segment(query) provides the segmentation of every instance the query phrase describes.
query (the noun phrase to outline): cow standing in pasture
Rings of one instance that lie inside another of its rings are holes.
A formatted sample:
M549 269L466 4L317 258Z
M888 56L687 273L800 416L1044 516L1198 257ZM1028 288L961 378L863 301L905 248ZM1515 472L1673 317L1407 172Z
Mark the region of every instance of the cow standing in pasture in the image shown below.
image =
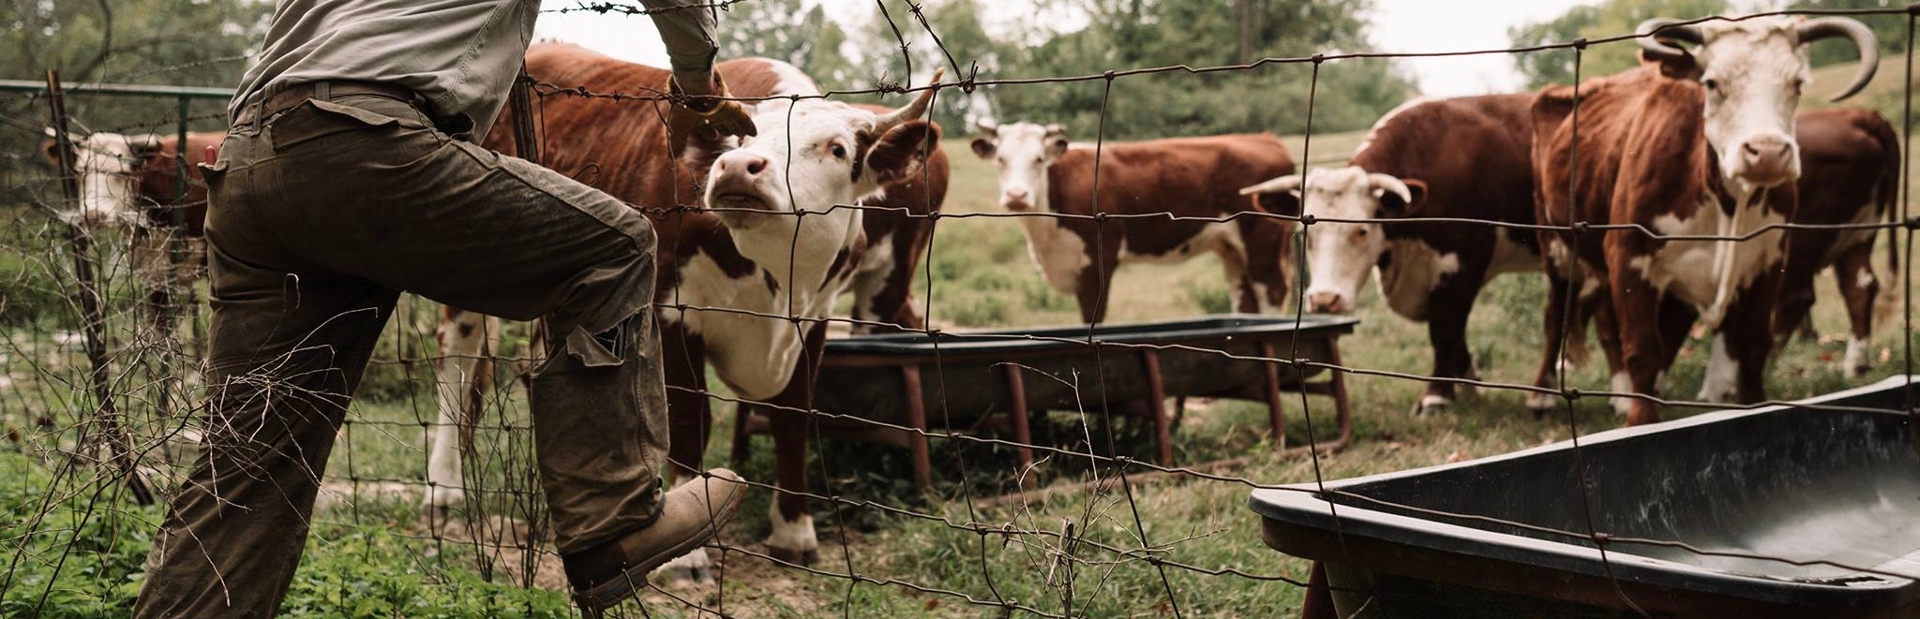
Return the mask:
M885 190L907 187L920 192L926 204L899 204L908 209L937 207L940 197L926 192L945 187L945 169L926 170L928 162L945 163L937 154L938 127L922 118L935 90L924 90L906 108L880 111L807 97L821 93L809 77L790 65L766 59L739 59L715 66L735 97L774 97L758 105L753 118L760 135L735 143L694 142L680 160L669 155L663 118L665 103L561 94L544 97L536 128L547 167L568 172L598 169L584 181L633 205L656 207L703 203L708 211L652 213L660 240L656 297L670 412L672 469L681 475L697 472L711 427L706 366L740 399L770 402L779 488L771 507L770 555L795 562L812 561L818 550L806 492L805 446L811 390L834 298L857 280L871 243L864 220L886 212L832 207L866 203ZM669 71L620 61L567 44L538 44L528 50L527 72L539 82L596 93L665 91ZM445 371L442 380L441 428L459 428L478 369ZM486 318L467 314L450 320L449 360L484 357L457 354L483 350L489 330ZM459 487L457 434L448 429L435 439L429 474L436 487ZM486 145L511 153L511 118L503 114ZM914 225L896 225L889 244L923 248ZM675 565L697 569L705 561L698 550ZM458 492L432 498L442 506L459 499ZM910 273L912 264L894 264L887 273Z
M1839 98L1855 94L1871 80L1879 56L1869 28L1845 17L1808 20L1760 17L1686 25L1660 18L1641 24L1639 44L1649 64L1621 74L1543 91L1533 106L1538 217L1542 225L1633 224L1645 229L1543 232L1548 273L1556 291L1572 285L1595 300L1596 327L1612 368L1614 391L1652 396L1697 316L1722 337L1716 356L1733 365L1735 399L1744 403L1765 400L1764 369L1773 346L1772 317L1782 281L1785 236L1780 230L1756 231L1795 218L1800 157L1794 134L1795 109L1810 73L1805 47L1823 38L1851 38L1862 54L1861 68ZM1657 405L1640 397L1615 400L1631 425L1657 421ZM1674 235L1731 237L1754 234L1743 242L1661 238ZM1550 359L1537 381L1549 380ZM1578 130L1570 118L1578 105Z
M1355 311L1360 288L1375 274L1380 295L1394 312L1410 320L1426 322L1433 351L1433 377L1461 379L1476 377L1466 337L1467 321L1478 293L1489 280L1500 273L1539 270L1540 257L1536 236L1531 230L1479 224L1431 223L1384 225L1400 218L1464 218L1519 224L1534 222L1530 119L1532 95L1496 95L1408 102L1377 120L1345 167L1313 169L1308 175L1287 175L1241 189L1242 194L1286 193L1300 196L1302 213L1320 220L1304 230L1311 280L1305 295L1308 312L1347 314ZM1433 380L1417 403L1416 412L1444 410L1454 402L1455 384Z
M1181 262L1210 251L1223 261L1236 312L1276 313L1285 305L1291 280L1290 223L1257 213L1296 214L1298 202L1289 194L1262 196L1258 206L1235 189L1294 172L1294 164L1280 138L1268 133L1106 143L1100 149L1096 196L1095 147L1070 144L1063 127L1020 122L1003 125L982 124L970 147L977 156L996 163L999 171L999 205L1010 212L1031 215L1018 218L1027 233L1029 253L1051 288L1077 298L1084 322L1104 321L1111 279L1117 266L1133 262ZM1094 219L1096 213L1110 215L1165 214L1161 217Z
M191 132L182 150L178 136L130 135L100 132L72 141L72 160L81 194L74 208L56 213L63 221L89 229L117 227L129 230L129 259L133 272L144 285L148 326L154 337L164 337L171 331L169 277L178 285L190 285L203 272L207 189L198 164L204 163L209 148L215 148L225 136L224 132ZM186 254L176 270L170 258L170 244L177 235L185 241ZM58 162L57 146L51 140L43 146L49 159ZM187 160L184 188L179 159L183 150Z

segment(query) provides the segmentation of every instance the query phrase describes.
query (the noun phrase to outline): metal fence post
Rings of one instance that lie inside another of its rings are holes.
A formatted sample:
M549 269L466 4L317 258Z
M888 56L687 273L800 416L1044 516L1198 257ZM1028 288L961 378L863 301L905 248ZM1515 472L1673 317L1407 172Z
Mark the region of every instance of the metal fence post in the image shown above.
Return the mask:
M91 239L79 224L69 222L65 230L65 236L73 256L73 267L79 288L78 293L86 353L90 363L89 383L98 401L93 421L98 423L111 457L138 504L152 505L153 497L149 487L136 468L126 440L119 427L117 410L109 381L110 368L103 331L104 319L101 294L95 279L95 262L92 256ZM63 195L68 201L77 203L80 199L74 150L67 129L67 116L57 71L48 70L47 87Z

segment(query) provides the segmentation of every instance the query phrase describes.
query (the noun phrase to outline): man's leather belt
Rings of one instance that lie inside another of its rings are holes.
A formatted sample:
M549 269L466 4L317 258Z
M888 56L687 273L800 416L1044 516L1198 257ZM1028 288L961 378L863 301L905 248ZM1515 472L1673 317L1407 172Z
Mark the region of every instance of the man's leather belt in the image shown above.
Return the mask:
M248 125L291 109L309 100L331 101L342 97L364 95L380 96L397 100L418 106L420 99L413 90L390 83L361 81L326 80L296 84L275 90L261 100L244 106L234 121L235 125Z

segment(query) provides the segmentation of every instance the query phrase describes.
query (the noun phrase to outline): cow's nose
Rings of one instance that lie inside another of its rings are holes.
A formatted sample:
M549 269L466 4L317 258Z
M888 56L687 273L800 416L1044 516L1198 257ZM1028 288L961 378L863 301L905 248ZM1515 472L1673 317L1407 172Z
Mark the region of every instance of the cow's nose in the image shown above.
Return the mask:
M1342 296L1336 292L1312 292L1308 296L1308 303L1310 311L1317 313L1336 313L1341 312Z
M1005 196L1008 201L1017 202L1024 202L1028 195L1028 191L1021 189L1009 189L1005 191Z
M769 162L765 157L736 151L720 158L717 163L722 175L738 175L750 179L757 178L768 168Z
M1742 147L1742 156L1747 174L1757 180L1766 179L1778 179L1787 175L1792 154L1792 145L1790 141L1780 136L1758 136L1747 141Z

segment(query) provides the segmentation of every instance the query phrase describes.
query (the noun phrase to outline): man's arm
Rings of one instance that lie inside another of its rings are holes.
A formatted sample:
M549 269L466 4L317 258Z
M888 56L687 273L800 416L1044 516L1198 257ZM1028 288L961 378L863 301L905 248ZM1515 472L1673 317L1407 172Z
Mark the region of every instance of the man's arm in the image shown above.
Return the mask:
M642 0L642 4L649 10L667 50L675 80L687 95L705 95L714 94L712 70L717 51L714 35L715 22L712 15L711 0Z

